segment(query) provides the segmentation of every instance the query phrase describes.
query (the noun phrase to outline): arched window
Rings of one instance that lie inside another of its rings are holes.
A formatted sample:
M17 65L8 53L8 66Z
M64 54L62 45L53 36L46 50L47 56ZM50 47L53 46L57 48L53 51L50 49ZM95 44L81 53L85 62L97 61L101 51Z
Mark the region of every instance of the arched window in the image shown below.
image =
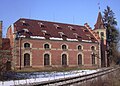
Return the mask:
M78 47L78 50L82 50L82 46L80 44Z
M62 50L67 50L67 46L66 45L62 45Z
M30 54L26 53L25 55L24 53L24 66L30 66Z
M101 32L101 37L104 37L104 32Z
M50 48L49 44L44 44L44 49L50 49Z
M30 48L30 44L29 43L25 43L24 46L24 48Z
M94 66L95 62L95 55L93 54L91 55L92 59L92 63Z
M44 66L49 66L50 64L50 58L49 54L45 54L44 57Z
M67 56L68 55L64 54L62 56L62 64L63 66L67 66Z
M78 56L78 65L82 65L82 55L80 53Z
M96 33L99 35L99 32Z
M93 46L92 45L91 50L95 50L95 47Z

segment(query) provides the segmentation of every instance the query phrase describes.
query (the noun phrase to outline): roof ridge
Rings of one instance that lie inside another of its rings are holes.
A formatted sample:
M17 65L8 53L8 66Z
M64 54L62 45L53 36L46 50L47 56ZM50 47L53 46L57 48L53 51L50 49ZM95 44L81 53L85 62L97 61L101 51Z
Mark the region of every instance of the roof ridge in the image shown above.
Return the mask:
M20 18L19 20L23 19L27 20L38 21L48 22L53 23L63 24L70 25L75 26L79 26L84 27L84 25L73 24L64 22L64 23L63 22L59 22L55 21L55 22L47 20L40 20L32 19L24 18Z

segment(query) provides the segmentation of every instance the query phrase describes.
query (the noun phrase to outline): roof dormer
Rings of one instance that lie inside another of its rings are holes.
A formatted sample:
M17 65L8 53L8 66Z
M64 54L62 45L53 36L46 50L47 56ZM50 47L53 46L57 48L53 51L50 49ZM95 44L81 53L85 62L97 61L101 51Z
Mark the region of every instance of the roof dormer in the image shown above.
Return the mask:
M53 24L56 28L57 29L63 29L57 24Z
M38 22L39 26L41 27L45 27L45 26L42 22Z
M77 31L71 26L68 26L69 29L73 31Z

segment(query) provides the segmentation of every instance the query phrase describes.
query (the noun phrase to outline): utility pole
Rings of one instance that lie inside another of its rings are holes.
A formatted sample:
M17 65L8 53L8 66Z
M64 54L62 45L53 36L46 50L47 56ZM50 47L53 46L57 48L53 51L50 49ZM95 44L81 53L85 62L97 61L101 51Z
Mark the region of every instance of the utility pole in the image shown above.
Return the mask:
M20 36L19 39L19 46L20 46L19 50L20 62L20 71L21 69L21 64L22 60L21 53L21 42L22 38Z
M2 21L0 21L0 48L2 48Z

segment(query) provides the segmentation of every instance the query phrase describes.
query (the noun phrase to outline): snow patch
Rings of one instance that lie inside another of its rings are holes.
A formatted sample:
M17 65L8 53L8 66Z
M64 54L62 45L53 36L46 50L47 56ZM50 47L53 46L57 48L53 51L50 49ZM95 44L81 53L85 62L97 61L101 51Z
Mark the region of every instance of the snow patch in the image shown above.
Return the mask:
M81 40L84 42L93 42L90 40Z
M0 86L9 86L20 85L34 83L46 81L54 80L62 78L66 78L71 77L80 76L92 73L99 71L100 70L73 70L75 71L61 72L35 72L31 74L26 73L22 74L22 73L19 75L29 76L29 79L18 80L4 81L0 81ZM29 75L26 75L27 74Z
M50 37L50 40L62 40L64 39L60 38Z
M24 38L27 36L22 35L18 37Z
M30 38L42 39L45 39L45 37L37 36L30 36Z
M78 41L78 39L72 39L68 38L65 40L70 41Z

